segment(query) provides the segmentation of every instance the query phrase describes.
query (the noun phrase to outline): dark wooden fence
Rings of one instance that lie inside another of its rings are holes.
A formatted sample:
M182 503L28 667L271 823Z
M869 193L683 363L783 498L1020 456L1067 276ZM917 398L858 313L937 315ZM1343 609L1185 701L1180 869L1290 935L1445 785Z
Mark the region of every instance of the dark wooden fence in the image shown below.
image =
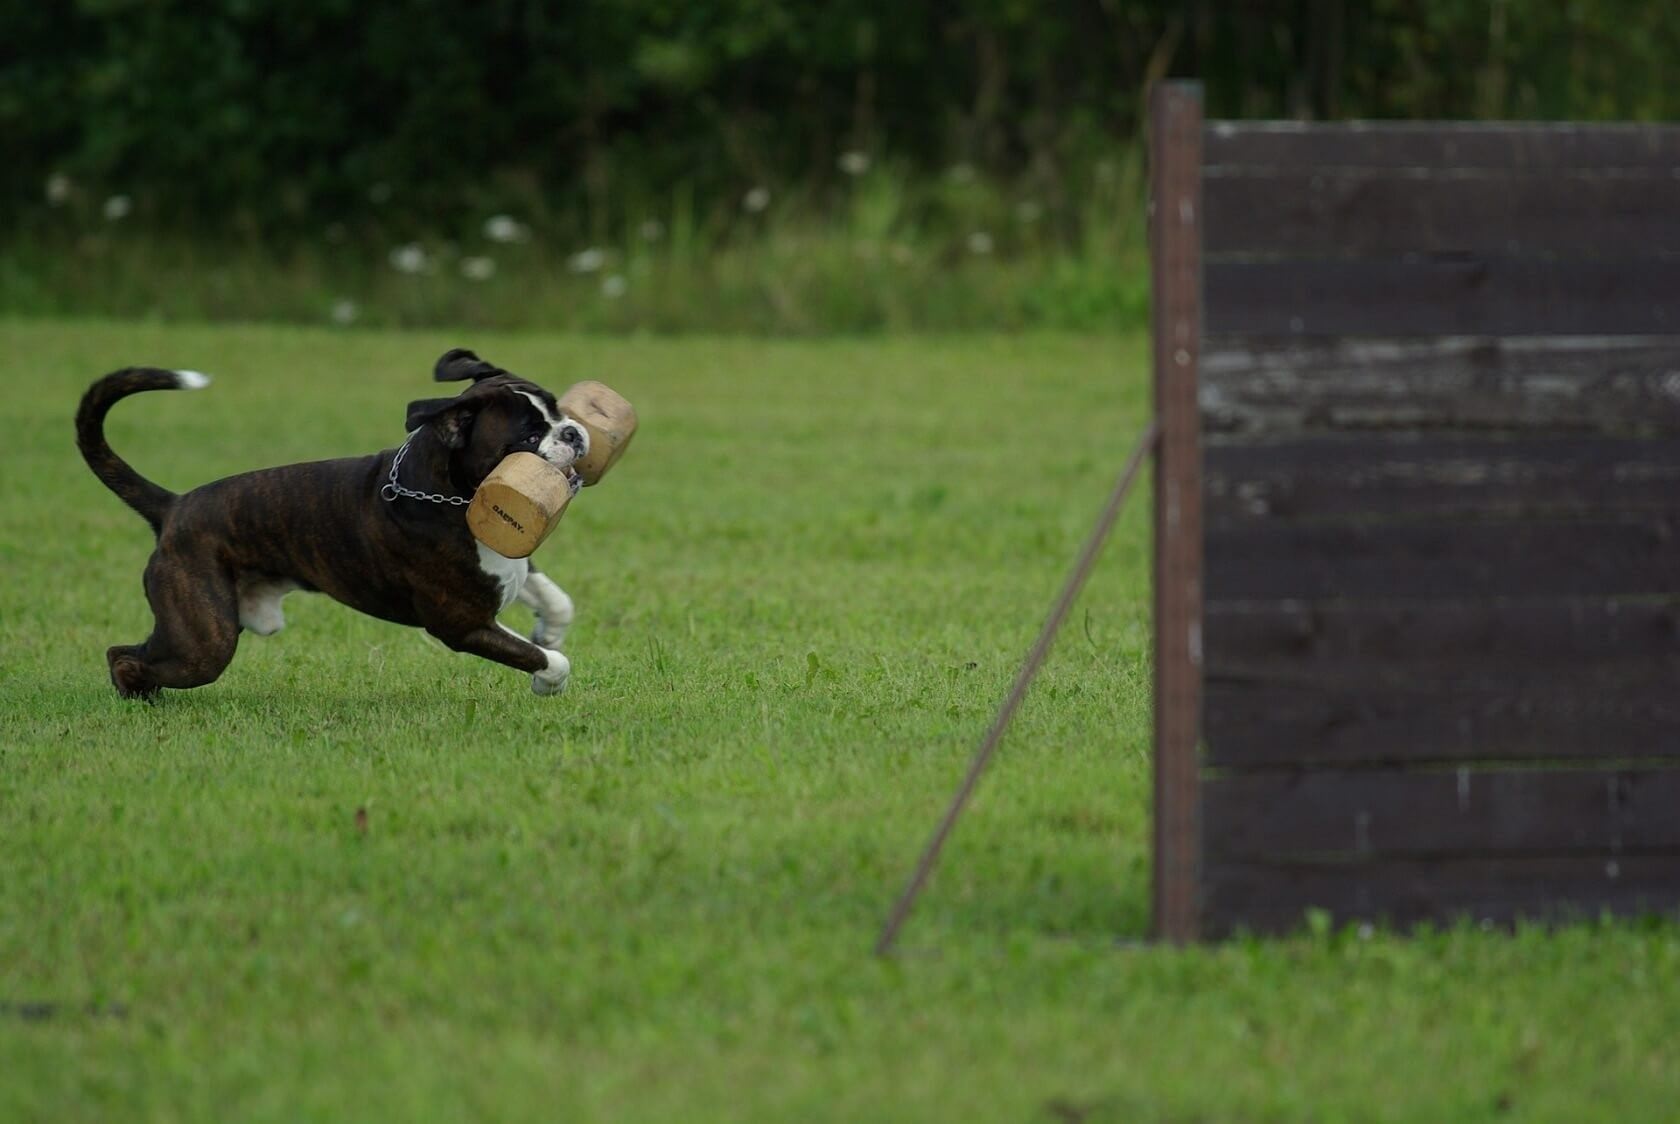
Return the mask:
M1494 920L1680 909L1680 126L1203 124L1196 86L1158 87L1152 125L1158 409L1164 440L1157 503L1157 931L1169 939L1287 929L1315 906L1342 920Z

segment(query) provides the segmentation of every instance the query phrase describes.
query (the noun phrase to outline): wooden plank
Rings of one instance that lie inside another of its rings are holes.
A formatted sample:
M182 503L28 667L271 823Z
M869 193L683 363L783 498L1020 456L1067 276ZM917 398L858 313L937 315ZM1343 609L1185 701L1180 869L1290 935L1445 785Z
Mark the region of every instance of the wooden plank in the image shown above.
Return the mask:
M1287 932L1300 926L1306 909L1325 909L1336 924L1372 920L1409 928L1423 922L1446 923L1459 919L1504 925L1520 919L1561 921L1596 918L1602 911L1623 916L1654 914L1673 916L1680 910L1680 854L1581 857L1403 860L1351 863L1273 865L1239 862L1208 864L1204 885L1203 924L1208 936L1226 936L1241 930L1263 933Z
M1451 337L1428 339L1229 336L1206 340L1200 381L1204 431L1218 435L1284 435L1376 430L1564 433L1633 436L1680 435L1680 337Z
M1196 757L1200 715L1201 499L1197 365L1201 335L1201 88L1193 83L1162 83L1153 88L1151 102L1151 224L1155 408L1161 433L1156 465L1154 525L1155 652L1154 835L1153 924L1156 937L1180 944L1198 937L1199 841L1199 780Z
M1613 258L1680 253L1680 165L1674 169L1546 171L1514 174L1479 174L1452 167L1381 170L1298 165L1269 168L1208 168L1204 189L1207 220L1204 250L1210 260L1224 256L1304 258L1347 258L1470 252L1517 256Z
M1556 683L1486 687L1470 686L1300 685L1273 681L1209 679L1204 690L1203 724L1206 764L1222 768L1273 768L1281 766L1546 760L1593 757L1638 760L1680 759L1680 697L1669 683L1602 689L1589 685L1572 691Z
M1231 167L1353 167L1383 169L1446 167L1467 170L1538 172L1611 169L1671 172L1680 166L1680 126L1667 124L1489 123L1443 122L1355 122L1333 123L1212 121L1205 127L1204 162L1212 172Z
M1209 354L1201 401L1208 432L1250 437L1209 451L1206 480L1207 675L1202 712L1207 764L1231 772L1204 780L1203 933L1290 928L1311 905L1342 919L1381 917L1403 924L1466 915L1479 920L1680 907L1680 768L1382 773L1373 764L1579 757L1680 760L1676 603L1603 597L1679 593L1673 488L1680 459L1667 445L1608 439L1680 434L1680 349L1672 340L1574 340L1578 336L1680 337L1680 128L1215 125L1206 130L1206 331L1272 339L1219 341ZM1276 772L1306 762L1360 766L1336 773ZM1411 431L1410 437L1302 439L1370 430ZM1511 597L1570 598L1515 605Z
M1212 525L1206 529L1205 595L1208 601L1266 599L1512 597L1680 594L1680 524L1663 514L1560 522L1379 522L1300 526L1273 520Z
M1485 601L1341 602L1210 602L1205 608L1205 678L1208 683L1344 689L1480 690L1578 693L1680 685L1680 598L1661 600L1582 599L1504 602Z
M1555 517L1654 511L1680 516L1680 439L1656 440L1587 438L1490 439L1424 438L1379 434L1247 444L1209 445L1204 454L1204 518L1210 526L1255 519L1304 520L1415 516Z
M1529 259L1473 255L1465 257L1359 261L1208 261L1204 268L1205 327L1208 334L1336 335L1499 335L1680 334L1680 258L1601 261Z
M1680 851L1680 768L1479 770L1467 766L1448 771L1330 770L1259 773L1203 778L1204 861L1284 863L1462 856L1487 857L1515 854L1605 855Z

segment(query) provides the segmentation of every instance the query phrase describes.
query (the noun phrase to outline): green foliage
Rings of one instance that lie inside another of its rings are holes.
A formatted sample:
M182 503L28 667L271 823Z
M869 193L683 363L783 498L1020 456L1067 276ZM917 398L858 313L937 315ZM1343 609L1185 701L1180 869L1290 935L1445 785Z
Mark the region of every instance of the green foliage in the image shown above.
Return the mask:
M7 488L0 492L0 1105L0 1120L1422 1121L1663 1119L1680 1099L1680 929L1669 923L1592 924L1511 935L1460 929L1409 939L1317 926L1292 939L1182 950L1139 945L1148 905L1148 504L1134 502L931 884L894 961L868 956L875 930L1003 693L1145 413L1142 337L827 341L611 340L532 333L503 337L6 321ZM286 631L246 641L221 682L147 706L119 701L104 680L103 648L145 633L139 573L151 546L145 527L78 463L69 422L77 396L95 374L135 361L198 367L216 375L210 390L125 401L109 420L113 445L142 470L176 489L249 467L394 445L404 402L428 391L431 359L457 343L557 387L580 375L608 379L639 405L644 432L604 486L579 498L540 558L579 600L568 695L536 699L523 678L306 594L288 599ZM1000 417L1041 427L1031 473L998 459Z
M946 6L863 0L639 0L575 5L489 0L466 4L413 0L71 0L0 5L0 36L10 60L0 71L0 127L10 157L0 172L0 212L19 218L42 210L46 180L58 174L97 201L119 193L132 199L138 221L198 233L261 232L314 240L329 223L447 232L507 210L573 239L598 241L649 216L670 223L674 188L689 192L701 215L727 210L755 184L844 211L842 156L852 151L918 179L966 166L1040 201L1048 229L1069 242L1082 238L1078 177L1135 138L1141 95L1149 78L1171 73L1205 78L1214 115L1648 117L1680 116L1680 89L1664 77L1680 53L1680 25L1664 5L1628 0L1518 5L1506 0L1279 0L1243 5L1182 4L1176 0L977 0Z
M1138 127L1148 81L1171 73L1203 78L1211 116L1672 118L1680 116L1680 87L1664 78L1680 54L1680 24L1660 5L1613 0L1518 6L1507 0L1277 0L1245 5L1183 4L1175 0L976 0L944 6L865 0L641 0L588 4L411 0L73 0L0 5L0 128L10 156L0 169L0 311L18 313L609 330L822 332L1138 326L1145 310Z

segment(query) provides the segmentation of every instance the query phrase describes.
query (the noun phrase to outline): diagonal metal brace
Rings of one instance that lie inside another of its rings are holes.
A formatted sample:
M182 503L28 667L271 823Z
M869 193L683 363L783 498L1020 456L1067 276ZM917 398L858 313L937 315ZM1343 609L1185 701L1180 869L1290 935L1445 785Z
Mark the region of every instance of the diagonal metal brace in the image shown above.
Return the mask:
M938 860L942 848L966 806L1014 714L1047 655L1066 616L1088 578L1145 458L1155 451L1160 437L1159 424L1152 421L1140 436L1035 643L972 760L961 785L924 850L909 881L899 897L874 946L876 956L887 956Z

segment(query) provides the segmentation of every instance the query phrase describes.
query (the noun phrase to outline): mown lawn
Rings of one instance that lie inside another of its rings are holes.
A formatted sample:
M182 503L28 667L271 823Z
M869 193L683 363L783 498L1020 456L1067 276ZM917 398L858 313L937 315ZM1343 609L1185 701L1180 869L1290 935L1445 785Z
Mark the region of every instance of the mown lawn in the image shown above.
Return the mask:
M873 934L1031 638L1143 417L1146 379L1142 338L937 338L807 343L374 333L6 321L0 514L0 1120L1477 1120L1665 1120L1680 1102L1680 929L1653 923L1397 937L1323 933L1181 951L1147 946L1147 503L1135 502L891 962L868 956ZM149 706L118 701L105 678L104 647L144 638L147 529L80 464L69 424L79 392L98 373L133 362L201 369L217 378L204 394L154 394L121 404L108 427L114 446L143 472L176 489L245 468L395 445L407 400L432 395L431 360L457 343L551 386L600 377L638 403L644 432L605 485L582 496L541 558L579 603L568 694L537 699L523 677L304 594L287 601L288 629L272 639L249 637L221 682Z

